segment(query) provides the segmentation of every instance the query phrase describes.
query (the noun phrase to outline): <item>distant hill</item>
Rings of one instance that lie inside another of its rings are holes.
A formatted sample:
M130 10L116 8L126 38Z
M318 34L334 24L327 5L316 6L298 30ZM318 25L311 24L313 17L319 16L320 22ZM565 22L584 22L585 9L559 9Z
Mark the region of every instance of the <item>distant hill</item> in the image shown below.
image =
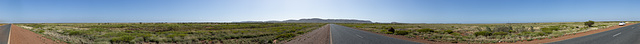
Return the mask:
M312 18L310 19L305 19L293 20L277 21L249 21L235 22L232 23L374 23L368 20L364 20L348 19L324 19L316 18Z

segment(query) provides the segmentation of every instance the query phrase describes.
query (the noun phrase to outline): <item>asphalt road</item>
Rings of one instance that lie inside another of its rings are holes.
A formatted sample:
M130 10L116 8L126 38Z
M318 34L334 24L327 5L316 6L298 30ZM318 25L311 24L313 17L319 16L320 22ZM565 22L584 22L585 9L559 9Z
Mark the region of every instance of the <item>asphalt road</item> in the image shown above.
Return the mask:
M374 33L367 32L354 29L347 27L342 26L333 24L330 24L331 37L332 41L330 41L334 44L422 44L420 43L404 40L388 37L382 35L378 35Z
M556 42L548 43L549 44L640 44L640 26L637 24L633 25L630 25L616 29L603 32L594 34L581 37L565 40Z
M11 24L7 24L7 25L0 26L0 44L7 44L9 41L8 42L9 38L8 40L10 31Z

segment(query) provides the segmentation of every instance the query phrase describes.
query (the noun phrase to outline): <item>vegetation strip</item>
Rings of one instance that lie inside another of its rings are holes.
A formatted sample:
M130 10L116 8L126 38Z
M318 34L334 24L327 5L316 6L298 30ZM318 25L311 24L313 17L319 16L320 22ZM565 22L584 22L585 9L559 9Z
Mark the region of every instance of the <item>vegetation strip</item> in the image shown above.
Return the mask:
M550 38L556 38L564 36L568 34L572 34L605 28L613 26L617 26L618 22L612 21L614 22L594 22L593 27L586 26L587 23L579 22L573 22L551 23L519 23L497 24L375 24L355 23L339 24L346 26L356 28L363 30L372 32L390 34L401 35L407 38L422 39L432 41L448 43L512 43L520 41L525 41L540 40Z
M296 36L304 33L309 32L323 25L323 23L36 23L32 24L16 24L20 26L28 29L39 34L43 34L48 38L56 40L64 41L68 43L75 44L86 43L90 44L125 43L140 43L144 44L153 43L167 43L190 44L217 43L234 44L266 44L277 43L277 41L287 41Z
M569 39L573 39L573 38L585 36L598 33L607 31L623 27L626 27L624 26L614 26L610 27L602 29L595 30L584 32L573 34L565 35L561 37L553 38L549 39L545 39L533 41L519 42L515 42L518 43L547 43L561 41ZM628 25L633 25L638 23L628 23L630 24L625 24Z

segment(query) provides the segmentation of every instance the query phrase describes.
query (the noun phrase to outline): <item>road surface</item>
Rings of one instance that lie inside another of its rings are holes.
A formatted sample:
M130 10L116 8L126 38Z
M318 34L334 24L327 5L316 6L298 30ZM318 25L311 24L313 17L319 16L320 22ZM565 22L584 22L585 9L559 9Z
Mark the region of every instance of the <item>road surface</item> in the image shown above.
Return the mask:
M397 39L389 37L387 37L382 35L378 35L374 33L367 32L354 29L347 27L342 26L333 24L330 24L331 27L330 28L331 37L332 41L330 41L334 44L422 44L420 43L414 42L405 40Z
M8 40L10 31L11 24L7 24L7 25L0 26L0 44L7 44L9 39Z
M603 32L590 35L576 38L561 41L549 43L547 44L640 44L640 26L637 24L634 25L629 25L625 27L623 27L616 29Z

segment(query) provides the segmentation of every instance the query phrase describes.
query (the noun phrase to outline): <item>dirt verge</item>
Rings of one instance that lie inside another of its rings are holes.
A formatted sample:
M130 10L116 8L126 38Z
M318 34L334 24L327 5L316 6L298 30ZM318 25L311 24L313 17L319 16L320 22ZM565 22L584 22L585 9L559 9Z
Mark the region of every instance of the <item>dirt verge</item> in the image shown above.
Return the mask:
M283 43L286 44L331 44L330 31L330 26L328 25L324 25L326 26L321 27L318 29L314 30L311 32L298 36L296 36L293 40L286 42Z
M57 42L50 39L48 39L39 34L33 32L22 28L14 25L11 26L10 40L10 44L68 44L64 42Z

